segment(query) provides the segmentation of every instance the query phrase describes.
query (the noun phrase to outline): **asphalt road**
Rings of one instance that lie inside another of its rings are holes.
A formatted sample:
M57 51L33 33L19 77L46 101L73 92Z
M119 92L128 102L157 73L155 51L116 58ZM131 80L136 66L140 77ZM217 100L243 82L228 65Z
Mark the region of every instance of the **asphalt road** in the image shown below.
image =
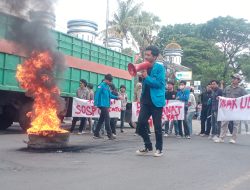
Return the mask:
M118 133L117 139L113 141L103 139L93 140L91 134L78 135L74 134L70 136L70 143L69 148L61 150L45 151L31 151L27 149L23 140L27 140L27 136L20 131L18 127L13 127L4 132L0 132L0 190L44 190L48 189L59 190L135 190L161 190L165 189L174 190L250 190L250 135L240 135L236 145L228 144L228 138L224 144L216 144L206 138L193 135L191 140L183 139L177 139L173 137L164 138L164 156L157 158L150 156L136 156L135 151L143 145L140 137L134 135L134 129L126 129L126 133L122 134ZM154 138L152 133L152 139L154 143ZM195 122L196 127L199 125Z

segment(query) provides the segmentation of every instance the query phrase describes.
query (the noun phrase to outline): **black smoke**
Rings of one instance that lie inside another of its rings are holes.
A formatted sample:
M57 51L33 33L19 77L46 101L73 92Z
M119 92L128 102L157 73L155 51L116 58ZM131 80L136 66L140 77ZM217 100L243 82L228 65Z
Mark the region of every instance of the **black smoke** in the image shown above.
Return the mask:
M53 61L53 69L48 71L48 68L41 68L37 73L36 83L41 83L42 76L46 75L50 77L49 82L44 82L42 85L52 91L53 86L55 86L57 82L54 76L56 72L57 73L62 73L66 67L66 66L63 54L57 51L57 46L56 39L53 37L52 30L45 25L42 16L41 19L33 18L34 13L48 13L53 14L56 0L2 0L10 11L10 15L14 15L18 17L14 21L10 26L9 39L16 42L21 50L26 52L29 59L36 52L41 52L48 51L52 57ZM61 97L53 94L53 99L58 102L58 110L61 111L64 107L64 102ZM28 95L34 98L36 96L28 91L27 92ZM47 99L44 99L45 104Z

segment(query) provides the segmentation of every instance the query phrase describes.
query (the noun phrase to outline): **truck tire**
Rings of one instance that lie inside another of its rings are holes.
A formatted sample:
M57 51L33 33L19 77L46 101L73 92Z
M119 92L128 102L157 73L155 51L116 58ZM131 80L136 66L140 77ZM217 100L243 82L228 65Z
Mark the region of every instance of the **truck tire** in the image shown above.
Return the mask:
M31 121L29 117L27 117L27 113L31 111L32 109L32 102L28 102L24 104L23 104L21 108L19 110L18 119L20 127L25 131L27 131L27 129L31 127Z
M5 130L12 125L13 121L5 116L6 115L1 114L3 115L0 115L0 130Z

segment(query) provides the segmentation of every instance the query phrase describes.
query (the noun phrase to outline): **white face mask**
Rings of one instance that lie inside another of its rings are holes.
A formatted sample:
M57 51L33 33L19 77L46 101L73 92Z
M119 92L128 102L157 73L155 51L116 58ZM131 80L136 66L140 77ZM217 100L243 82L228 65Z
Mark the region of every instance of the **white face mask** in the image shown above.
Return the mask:
M179 87L182 91L185 87L184 85L180 85Z

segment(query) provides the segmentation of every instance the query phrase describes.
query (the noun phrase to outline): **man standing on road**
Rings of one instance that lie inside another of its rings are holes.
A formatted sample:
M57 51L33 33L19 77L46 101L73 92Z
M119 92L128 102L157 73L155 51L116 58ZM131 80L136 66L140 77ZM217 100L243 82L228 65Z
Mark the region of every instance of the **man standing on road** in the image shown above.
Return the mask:
M174 89L174 82L169 81L168 83L167 81L167 89L165 93L165 99L168 100L175 100L176 98L176 91ZM169 130L170 122L173 122L174 127L175 131L175 134L178 135L177 131L178 132L177 126L178 128L178 124L176 120L170 121L166 120L168 121L165 121L165 132L164 137L167 137L169 134Z
M145 147L144 149L140 149L135 152L139 155L145 155L152 152L153 148L146 126L151 115L152 117L155 131L156 143L156 150L154 156L158 157L163 155L162 149L163 147L163 141L161 124L162 122L162 112L165 105L165 70L164 65L155 61L159 55L159 49L154 46L150 46L146 48L144 55L145 55L145 61L147 61L152 65L148 69L141 72L141 76L143 79L143 83L141 99L141 107L138 119L138 130L139 134L143 139Z
M210 135L211 125L211 97L212 91L211 86L211 82L207 85L206 90L206 91L201 94L201 101L202 105L201 116L201 131L199 135L202 136L208 136Z
M185 137L188 139L190 139L190 134L187 123L187 116L188 106L188 102L190 94L190 90L186 88L186 81L182 81L184 80L180 81L179 89L176 96L176 99L181 101L184 102L184 120L178 120L178 124L179 136L178 134L177 138L183 137L182 126L182 122L183 124Z
M237 98L246 95L247 93L245 89L239 86L239 84L241 81L241 77L239 74L236 74L232 75L232 83L224 89L223 94L224 97L233 98ZM224 139L227 133L229 121L223 121L221 127L220 138L213 140L217 143L224 142ZM229 142L233 144L237 143L236 142L236 139L237 129L240 125L240 121L233 121L233 129L232 138Z
M85 100L89 100L90 97L88 88L87 87L87 81L83 79L81 79L80 82L80 86L77 90L76 94L77 98L83 99ZM83 129L84 130L86 126L86 118L84 117L81 118L77 117L73 117L72 124L71 129L70 127L70 132L73 133L74 129L76 124L79 119L81 120L78 134L82 134L84 133Z
M97 89L95 93L94 100L94 105L100 109L101 110L100 117L98 121L97 125L94 131L94 136L92 137L96 139L101 137L99 133L102 125L105 120L105 128L107 132L108 139L111 140L115 139L115 138L112 134L110 124L109 107L110 109L110 99L121 99L117 96L115 96L112 94L111 93L109 85L113 82L112 81L113 78L111 74L107 74L104 79L102 83L98 85Z
M221 122L219 121L217 121L218 109L219 96L222 96L223 91L219 87L220 82L216 80L212 80L211 82L212 90L212 94L211 101L212 99L211 115L212 135L212 139L214 140L218 139L218 138L220 134Z

